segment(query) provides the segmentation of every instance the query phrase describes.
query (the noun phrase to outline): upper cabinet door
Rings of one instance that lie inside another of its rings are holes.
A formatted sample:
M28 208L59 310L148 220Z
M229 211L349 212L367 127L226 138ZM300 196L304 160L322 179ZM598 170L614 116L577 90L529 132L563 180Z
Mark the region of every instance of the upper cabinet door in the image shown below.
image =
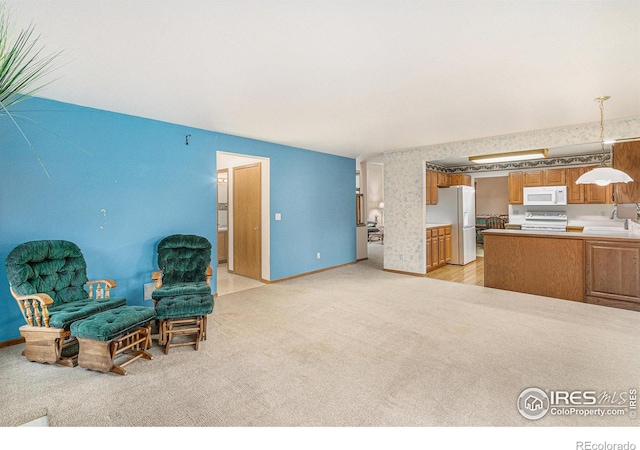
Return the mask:
M613 150L613 167L628 174L635 181L628 183L617 183L613 185L614 193L614 198L616 203L636 203L640 202L640 141L630 141L632 142L615 143Z
M543 175L544 186L562 186L566 185L565 169L548 169L544 170Z
M517 171L519 172L510 172L508 175L509 204L523 204L523 172Z
M462 185L467 186L472 186L471 179L470 175L466 174L451 174L450 177L450 185L453 186L458 186Z
M543 170L531 170L524 172L524 187L544 186L544 181Z
M583 184L576 184L576 180L589 169L585 167L574 167L566 169L567 200L567 204L581 204L585 203L585 189Z
M438 171L437 174L437 186L440 187L449 187L450 185L450 175L447 173Z
M430 170L426 170L426 180L425 193L426 205L436 205L438 202L438 176L436 171Z
M595 184L584 184L585 190L585 203L594 204L609 204L613 203L612 196L612 185L610 184L606 186L599 186Z

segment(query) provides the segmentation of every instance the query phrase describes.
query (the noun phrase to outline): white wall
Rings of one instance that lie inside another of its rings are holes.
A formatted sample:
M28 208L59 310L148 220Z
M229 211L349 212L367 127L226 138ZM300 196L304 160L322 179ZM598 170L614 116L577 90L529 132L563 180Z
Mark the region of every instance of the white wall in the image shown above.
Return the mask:
M509 204L508 177L503 176L501 177L490 177L476 178L474 182L476 190L476 215L491 214L509 214Z

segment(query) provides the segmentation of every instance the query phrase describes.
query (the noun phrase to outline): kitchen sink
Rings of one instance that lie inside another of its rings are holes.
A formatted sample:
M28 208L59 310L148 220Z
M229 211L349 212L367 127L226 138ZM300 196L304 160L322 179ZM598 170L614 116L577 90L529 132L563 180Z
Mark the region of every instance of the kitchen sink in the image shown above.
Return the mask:
M627 234L631 232L631 230L626 230L622 228L614 227L610 227L602 226L604 227L599 227L595 226L597 227L586 227L584 228L584 232L610 233L611 234Z

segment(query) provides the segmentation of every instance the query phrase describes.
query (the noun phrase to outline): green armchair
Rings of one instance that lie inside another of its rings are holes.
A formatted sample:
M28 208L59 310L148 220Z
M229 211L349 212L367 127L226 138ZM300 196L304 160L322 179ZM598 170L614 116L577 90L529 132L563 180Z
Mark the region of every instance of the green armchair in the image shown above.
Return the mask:
M70 333L70 326L73 322L84 319L100 312L126 305L126 298L110 296L110 289L117 285L112 279L105 279L88 281L86 273L86 264L83 254L77 245L71 242L62 240L42 240L27 242L19 245L10 252L5 261L6 274L10 285L10 290L18 305L26 323L18 329L25 340L25 349L23 354L29 361L72 366L76 365L77 350L77 341Z
M177 234L163 238L158 245L158 266L160 270L153 272L152 278L156 283L156 288L152 294L159 324L158 329L158 344L164 347L165 355L172 346L193 345L198 350L199 342L206 339L207 315L213 311L214 301L210 286L210 279L212 274L211 261L211 243L202 236ZM174 336L194 336L188 341L174 342Z

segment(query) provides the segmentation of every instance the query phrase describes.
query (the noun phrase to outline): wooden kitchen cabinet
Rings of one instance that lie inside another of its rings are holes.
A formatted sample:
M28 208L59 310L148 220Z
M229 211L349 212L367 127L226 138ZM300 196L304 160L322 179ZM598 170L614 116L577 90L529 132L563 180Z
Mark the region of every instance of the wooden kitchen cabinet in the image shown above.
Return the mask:
M438 235L438 230L433 230L431 237L431 257L432 261L433 269L437 269L444 266L440 258L440 238Z
M516 234L502 230L488 230L483 233L484 245L484 286L493 288L583 302L585 286L584 275L584 243L580 238L573 239L566 237L554 237L541 234L536 235Z
M594 167L572 167L574 168L553 169L510 172L508 176L509 204L523 204L523 187L544 186L567 186L567 204L580 204L584 203L593 204L608 204L613 203L612 194L612 186L582 185L576 185L575 182L579 176ZM637 178L640 180L640 173Z
M426 232L426 240L425 238L426 244L426 272L429 272L433 270L433 264L431 244L431 237L432 233L431 229L427 229Z
M599 186L594 184L584 184L585 198L585 203L590 204L609 204L613 203L612 194L612 185L603 186Z
M544 186L562 186L566 185L566 173L564 168L558 168L556 169L547 169L543 171L543 180Z
M431 227L427 228L426 233L426 271L429 272L444 266L451 260L451 225L445 225L447 226Z
M489 230L484 232L484 286L488 287L632 310L640 312L640 238L584 235L580 233L560 233L540 234L514 233L507 230Z
M544 177L543 170L530 170L524 172L524 187L531 187L544 186Z
M628 183L616 183L613 188L614 199L616 203L636 203L640 202L640 141L633 141L613 144L613 167L626 173L634 180Z
M436 269L440 267L439 262L439 252L438 233L437 229L433 229L431 236L431 252L430 254L432 270Z
M509 197L508 204L523 204L523 172L518 171L516 172L510 172L508 175L508 190Z
M227 262L228 258L228 231L217 231L217 252L218 264Z
M445 233L444 227L438 229L438 266L442 266L446 264L446 260Z
M461 185L470 186L472 185L471 180L471 176L467 174L450 174L450 186L457 186Z
M446 228L445 226L445 263L447 263L451 261L451 226L447 226Z
M575 183L578 178L588 170L586 167L575 167L571 168L567 168L566 171L567 199L567 204L581 204L585 203L585 185L581 184L577 185Z
M581 175L593 169L598 166L591 166L587 167L575 167L566 169L567 201L568 204L608 204L613 203L612 194L612 185L606 186L600 186L593 184L584 184L576 185L575 182Z
M425 185L426 193L426 205L436 205L438 202L438 178L437 171L431 170L426 170L426 187Z
M437 187L448 187L451 185L450 182L450 175L447 173L438 171L437 174Z
M556 169L534 170L524 171L524 187L553 186L561 186L566 184L566 176L564 168L560 168Z
M429 185L430 193L431 204L434 205L438 203L438 195L437 176L437 172L435 171L430 171L431 173L431 177Z
M640 243L620 241L596 241L586 240L585 245L585 273L586 283L585 302L640 311Z

